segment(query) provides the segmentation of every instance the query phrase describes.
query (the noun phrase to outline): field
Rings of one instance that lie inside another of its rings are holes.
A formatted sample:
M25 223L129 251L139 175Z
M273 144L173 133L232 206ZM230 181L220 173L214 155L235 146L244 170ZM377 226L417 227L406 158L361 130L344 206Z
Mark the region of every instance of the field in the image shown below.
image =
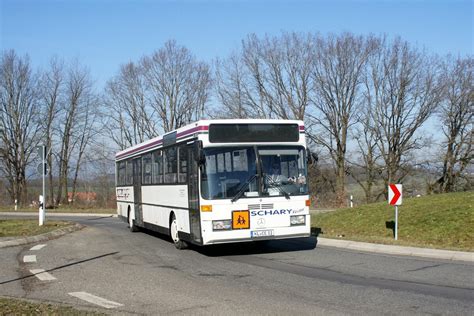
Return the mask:
M389 244L445 249L469 251L474 251L474 191L466 192L432 195L415 198L408 198L403 200L403 204L399 208L399 220L398 241L394 241L394 207L384 202L365 205L353 208L347 208L323 214L312 214L312 226L319 232L321 237Z

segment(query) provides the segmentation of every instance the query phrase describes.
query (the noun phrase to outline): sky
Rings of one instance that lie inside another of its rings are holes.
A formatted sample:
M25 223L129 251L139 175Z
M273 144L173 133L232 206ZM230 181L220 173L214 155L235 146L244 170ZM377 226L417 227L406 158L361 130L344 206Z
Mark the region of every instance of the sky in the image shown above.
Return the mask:
M241 0L208 1L94 0L0 0L0 50L13 49L21 55L28 54L33 65L41 68L46 67L51 57L56 56L69 60L77 59L89 68L98 86L102 87L106 81L117 73L120 65L130 61L134 61L162 47L167 40L174 39L181 45L185 46L199 59L210 62L217 57L224 58L239 47L241 40L249 33L277 35L284 31L332 33L347 31L359 34L386 34L390 36L398 36L432 53L444 55L449 53L464 56L473 54L473 1L372 1L366 0L340 1L283 1Z

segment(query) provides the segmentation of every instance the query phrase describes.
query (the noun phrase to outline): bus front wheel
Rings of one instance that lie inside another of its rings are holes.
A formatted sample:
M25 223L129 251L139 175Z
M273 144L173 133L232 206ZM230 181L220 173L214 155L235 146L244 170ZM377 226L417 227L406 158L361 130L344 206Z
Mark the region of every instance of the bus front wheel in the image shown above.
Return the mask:
M179 238L178 231L178 227L176 217L173 212L171 217L170 224L170 236L174 243L174 244L177 249L183 249L187 248L187 243Z

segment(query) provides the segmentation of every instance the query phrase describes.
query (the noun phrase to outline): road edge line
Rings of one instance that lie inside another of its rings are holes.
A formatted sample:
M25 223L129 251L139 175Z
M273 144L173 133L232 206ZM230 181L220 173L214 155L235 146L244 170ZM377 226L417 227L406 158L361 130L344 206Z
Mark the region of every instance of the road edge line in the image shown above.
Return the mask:
M58 279L44 269L31 269L30 272L33 275L41 281L53 281Z
M124 306L123 304L106 299L102 297L97 296L87 292L82 291L80 292L72 292L68 293L69 295L89 303L97 305L107 309L110 309L119 307Z

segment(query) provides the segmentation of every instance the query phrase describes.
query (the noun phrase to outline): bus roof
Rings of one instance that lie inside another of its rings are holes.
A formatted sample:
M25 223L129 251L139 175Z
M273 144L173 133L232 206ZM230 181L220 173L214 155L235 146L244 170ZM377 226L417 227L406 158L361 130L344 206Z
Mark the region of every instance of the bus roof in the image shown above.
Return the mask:
M120 160L131 155L137 154L152 148L162 145L166 136L176 133L176 141L183 139L195 134L207 132L210 124L247 124L251 123L256 124L272 124L278 123L293 124L297 124L302 132L304 131L304 122L300 120L263 119L220 119L216 120L200 120L164 134L138 144L116 153L115 160Z

